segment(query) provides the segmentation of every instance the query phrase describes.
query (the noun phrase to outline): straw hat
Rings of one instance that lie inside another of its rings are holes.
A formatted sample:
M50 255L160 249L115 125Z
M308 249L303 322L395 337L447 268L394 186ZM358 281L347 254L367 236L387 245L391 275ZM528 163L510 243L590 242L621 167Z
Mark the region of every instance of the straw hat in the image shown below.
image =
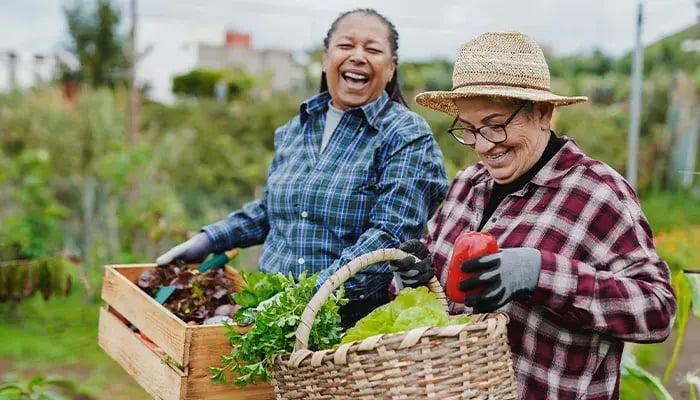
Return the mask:
M553 94L550 89L550 74L543 52L536 42L520 32L490 32L481 35L462 46L454 63L452 91L433 91L421 93L416 96L416 102L420 105L440 111L454 117L459 113L453 99L467 97L484 96L501 97L526 100L537 102L548 102L558 106L573 104L588 101L586 96L569 97Z

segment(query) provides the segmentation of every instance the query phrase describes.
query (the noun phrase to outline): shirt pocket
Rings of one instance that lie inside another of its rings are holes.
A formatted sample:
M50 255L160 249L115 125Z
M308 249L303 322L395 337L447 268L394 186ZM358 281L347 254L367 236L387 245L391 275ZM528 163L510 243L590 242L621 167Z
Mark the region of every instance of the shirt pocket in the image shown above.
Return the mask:
M347 245L353 244L361 234L371 226L370 219L370 213L378 197L378 187L373 170L367 166L356 166L341 166L329 176L319 182L314 197L315 212L323 214L318 216L323 218L325 225Z

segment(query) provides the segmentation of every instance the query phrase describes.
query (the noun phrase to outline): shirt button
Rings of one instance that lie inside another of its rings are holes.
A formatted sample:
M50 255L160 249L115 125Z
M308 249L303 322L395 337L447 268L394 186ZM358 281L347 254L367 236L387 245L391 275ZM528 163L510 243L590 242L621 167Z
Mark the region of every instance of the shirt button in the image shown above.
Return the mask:
M497 221L497 217L493 217L491 220L491 222L495 223Z
M308 217L308 213L306 211L302 211L301 213L301 217L303 218L307 218Z
M303 265L305 263L305 259L302 257L300 257L297 261L297 262L299 265Z
M366 295L363 294L359 295L360 300L361 299L364 299L366 297L364 296Z

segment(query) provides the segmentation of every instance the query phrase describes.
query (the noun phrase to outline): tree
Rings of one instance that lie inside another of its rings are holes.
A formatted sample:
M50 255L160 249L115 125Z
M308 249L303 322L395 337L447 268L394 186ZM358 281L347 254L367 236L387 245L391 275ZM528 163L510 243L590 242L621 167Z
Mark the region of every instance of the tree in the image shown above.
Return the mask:
M80 69L79 73L82 80L94 87L105 86L111 86L118 82L123 82L125 78L121 72L126 69L127 61L124 50L124 38L119 35L117 31L120 20L119 10L113 5L111 0L97 0L94 7L86 7L81 0L77 0L72 6L64 7L64 12L70 37L67 49L80 61Z
M178 75L173 78L173 82L172 91L177 94L182 95L198 97L215 97L215 88L218 82L223 82L227 88L228 97L231 99L239 98L247 94L253 87L255 83L255 78L239 69L232 68L223 70L216 70L201 68L196 68L184 74Z

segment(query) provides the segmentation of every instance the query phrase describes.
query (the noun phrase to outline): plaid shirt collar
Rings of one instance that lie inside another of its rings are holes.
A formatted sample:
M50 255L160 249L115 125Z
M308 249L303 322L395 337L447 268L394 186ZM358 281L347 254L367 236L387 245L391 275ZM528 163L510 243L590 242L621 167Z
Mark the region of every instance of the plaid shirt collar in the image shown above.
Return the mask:
M378 121L380 116L391 100L385 91L382 91L381 95L375 100L360 107L348 109L346 112L350 112L355 114L364 116L367 121L373 128L378 129ZM324 91L303 102L300 107L300 120L303 125L311 114L326 113L328 109L328 104L331 99L329 91Z

